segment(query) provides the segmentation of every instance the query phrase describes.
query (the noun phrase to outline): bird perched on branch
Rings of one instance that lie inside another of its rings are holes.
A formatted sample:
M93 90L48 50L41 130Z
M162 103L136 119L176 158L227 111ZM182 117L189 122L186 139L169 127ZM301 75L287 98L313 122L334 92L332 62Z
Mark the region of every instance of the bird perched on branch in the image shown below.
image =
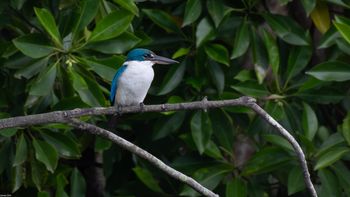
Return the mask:
M177 61L164 57L156 55L155 53L147 49L138 48L132 50L127 54L127 58L123 65L119 68L114 77L112 83L111 87L110 98L111 104L119 107L124 106L139 105L143 105L143 102L149 89L154 77L154 72L152 66L155 64L171 64L178 63Z

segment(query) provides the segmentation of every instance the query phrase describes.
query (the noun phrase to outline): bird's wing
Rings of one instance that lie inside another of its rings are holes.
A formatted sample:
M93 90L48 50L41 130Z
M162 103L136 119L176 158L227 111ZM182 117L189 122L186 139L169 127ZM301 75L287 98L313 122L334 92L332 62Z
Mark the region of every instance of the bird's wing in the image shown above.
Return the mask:
M114 105L115 100L115 96L117 92L118 84L119 77L121 76L121 75L125 70L127 66L127 65L124 64L124 65L119 68L116 73L113 79L111 87L110 98L111 104Z

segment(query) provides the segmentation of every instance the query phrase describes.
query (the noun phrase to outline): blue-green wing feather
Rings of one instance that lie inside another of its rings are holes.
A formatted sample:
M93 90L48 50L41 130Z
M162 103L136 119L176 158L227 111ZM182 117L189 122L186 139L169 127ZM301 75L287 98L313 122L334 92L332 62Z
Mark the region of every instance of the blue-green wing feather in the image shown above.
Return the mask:
M115 101L115 96L117 92L118 84L119 77L120 77L125 70L127 66L128 65L124 65L120 67L117 71L112 81L111 89L110 94L110 100L112 105L114 105Z

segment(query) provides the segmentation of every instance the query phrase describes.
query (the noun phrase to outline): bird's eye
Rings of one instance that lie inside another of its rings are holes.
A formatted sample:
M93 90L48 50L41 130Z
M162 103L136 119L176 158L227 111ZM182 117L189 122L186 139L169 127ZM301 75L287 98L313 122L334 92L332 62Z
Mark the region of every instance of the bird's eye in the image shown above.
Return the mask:
M147 58L153 58L155 56L152 54L145 54L144 57Z

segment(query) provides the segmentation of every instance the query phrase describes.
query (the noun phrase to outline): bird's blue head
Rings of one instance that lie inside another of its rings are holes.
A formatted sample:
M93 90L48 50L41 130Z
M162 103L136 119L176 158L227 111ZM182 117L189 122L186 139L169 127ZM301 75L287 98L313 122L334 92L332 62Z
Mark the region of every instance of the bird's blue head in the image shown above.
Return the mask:
M178 63L177 61L164 57L156 55L155 53L150 50L141 48L137 48L132 50L127 54L127 61L150 61L156 64L169 64Z

